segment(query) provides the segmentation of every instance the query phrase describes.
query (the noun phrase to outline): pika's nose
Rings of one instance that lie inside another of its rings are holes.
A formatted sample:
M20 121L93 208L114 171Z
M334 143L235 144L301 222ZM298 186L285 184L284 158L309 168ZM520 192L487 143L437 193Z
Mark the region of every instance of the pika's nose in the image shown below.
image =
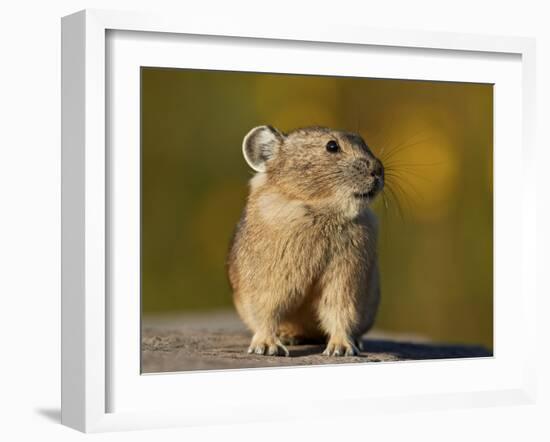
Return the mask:
M370 175L373 177L377 177L382 178L384 177L384 169L382 163L378 160L374 160L373 163Z

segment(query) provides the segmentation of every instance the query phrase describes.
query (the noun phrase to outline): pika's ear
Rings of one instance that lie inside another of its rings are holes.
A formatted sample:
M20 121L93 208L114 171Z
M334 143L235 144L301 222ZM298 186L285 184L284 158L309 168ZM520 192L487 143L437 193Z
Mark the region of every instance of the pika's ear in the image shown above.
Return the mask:
M242 148L244 157L251 168L258 172L266 172L266 162L277 154L280 146L284 139L284 135L273 127L264 125L256 127L249 132L244 138Z

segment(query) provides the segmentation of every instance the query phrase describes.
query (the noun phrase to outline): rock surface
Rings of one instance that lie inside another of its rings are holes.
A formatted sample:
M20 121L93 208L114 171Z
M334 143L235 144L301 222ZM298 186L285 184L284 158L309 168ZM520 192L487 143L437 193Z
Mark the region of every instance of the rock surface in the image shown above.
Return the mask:
M286 366L340 364L338 363L377 362L454 358L491 357L493 352L479 346L455 345L432 343L420 337L411 335L398 335L373 331L363 338L364 351L358 356L346 357L326 357L321 354L324 349L323 345L310 345L288 346L290 357L251 355L246 353L250 340L250 335L232 312L220 312L203 315L185 315L168 317L144 318L142 324L142 373L152 373L196 370L229 369Z

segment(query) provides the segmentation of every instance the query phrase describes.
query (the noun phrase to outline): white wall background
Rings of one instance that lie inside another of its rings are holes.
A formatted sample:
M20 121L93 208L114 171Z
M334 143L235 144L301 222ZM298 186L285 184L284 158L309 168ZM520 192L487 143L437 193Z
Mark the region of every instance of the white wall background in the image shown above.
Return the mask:
M450 2L433 0L324 1L274 0L269 2L236 0L226 1L110 0L55 0L51 1L13 0L0 6L0 350L0 439L7 441L47 439L62 441L91 437L95 440L148 440L158 438L165 440L270 440L306 438L310 440L460 440L550 440L547 422L550 415L549 346L550 327L544 313L549 313L550 284L539 278L539 387L540 395L537 405L470 410L458 410L370 416L359 422L342 419L319 422L295 422L195 429L149 431L86 436L59 425L60 389L60 102L60 17L84 8L106 8L128 10L162 10L183 15L193 14L222 16L229 20L234 16L246 16L253 20L303 20L327 27L336 22L383 28L398 28L534 36L538 45L538 100L539 252L539 276L546 270L549 254L541 249L548 246L550 173L545 170L550 166L548 126L550 119L550 12L546 11L547 2L527 0L513 2L469 0Z

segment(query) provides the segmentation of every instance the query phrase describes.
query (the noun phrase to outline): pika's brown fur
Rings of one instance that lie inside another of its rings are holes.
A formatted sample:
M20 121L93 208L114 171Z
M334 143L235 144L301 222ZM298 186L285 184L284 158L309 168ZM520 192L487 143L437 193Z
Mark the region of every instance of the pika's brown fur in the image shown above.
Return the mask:
M269 126L259 126L248 133L243 142L243 152L246 160L257 173L251 180L247 203L235 232L228 259L228 272L237 312L253 333L249 353L289 355L285 345L302 340L327 340L326 355L352 355L358 353L359 339L373 325L380 295L377 250L377 220L369 205L384 183L383 167L359 135L317 127L300 129L284 134Z

